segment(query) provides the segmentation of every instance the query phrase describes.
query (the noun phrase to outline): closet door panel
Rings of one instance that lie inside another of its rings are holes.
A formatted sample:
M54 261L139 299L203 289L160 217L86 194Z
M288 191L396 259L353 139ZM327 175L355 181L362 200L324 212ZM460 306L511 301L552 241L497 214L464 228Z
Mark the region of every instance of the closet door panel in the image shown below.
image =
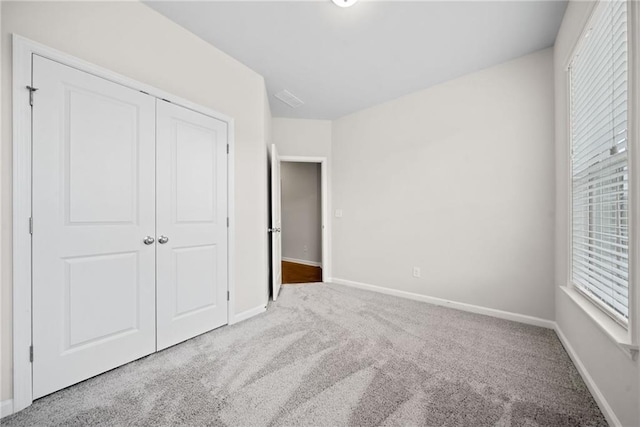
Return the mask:
M157 267L157 325L158 349L162 349L213 329L227 323L227 128L225 123L213 118L176 105L158 100L157 105L157 234L158 238Z
M150 96L38 56L33 57L33 83L38 89L33 108L33 394L37 398L151 353L155 350L155 247L143 243L145 236L154 236L155 214L155 100Z

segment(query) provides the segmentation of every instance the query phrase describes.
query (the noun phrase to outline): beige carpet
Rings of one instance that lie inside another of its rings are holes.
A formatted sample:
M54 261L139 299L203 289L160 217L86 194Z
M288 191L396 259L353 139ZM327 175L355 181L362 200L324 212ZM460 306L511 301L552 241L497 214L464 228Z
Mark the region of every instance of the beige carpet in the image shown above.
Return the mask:
M2 420L2 426L89 425L122 426L128 425L327 426L359 426L590 426L607 424L553 330L540 328L334 285L315 284L283 287L280 298L263 314L236 325L222 328L41 399L22 412Z

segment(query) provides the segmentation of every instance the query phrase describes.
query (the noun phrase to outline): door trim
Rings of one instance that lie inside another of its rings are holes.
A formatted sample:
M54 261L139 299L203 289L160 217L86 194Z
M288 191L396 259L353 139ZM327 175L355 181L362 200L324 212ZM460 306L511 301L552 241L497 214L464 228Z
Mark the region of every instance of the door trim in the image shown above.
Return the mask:
M331 218L329 214L329 193L328 177L329 173L328 166L328 161L326 157L287 156L280 156L280 162L315 163L320 164L321 170L321 201L322 241L322 278L323 282L331 282L331 248L329 238L331 235Z
M30 220L32 212L32 185L31 142L32 138L31 111L27 86L31 86L32 66L32 58L35 54L132 89L144 92L154 97L164 99L186 108L222 121L227 124L229 151L227 158L227 191L228 203L227 214L229 218L228 239L228 279L227 288L229 294L227 323L232 324L235 319L235 276L234 269L235 229L234 188L235 182L234 119L221 113L111 71L23 37L12 33L12 57L13 169L12 173L13 203L12 229L13 233L12 255L13 277L13 313L12 317L13 347L13 411L17 412L31 405L33 401L32 384L32 365L29 357L30 347L32 343L32 275ZM37 102L37 91L35 97Z

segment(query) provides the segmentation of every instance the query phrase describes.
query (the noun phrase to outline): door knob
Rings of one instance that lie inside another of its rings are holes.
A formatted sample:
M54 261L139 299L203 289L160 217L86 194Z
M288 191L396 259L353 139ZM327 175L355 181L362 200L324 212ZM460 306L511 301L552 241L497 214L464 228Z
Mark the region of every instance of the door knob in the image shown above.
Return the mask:
M169 238L167 236L161 235L158 240L159 243L162 244L166 244L169 240Z
M150 245L154 243L155 239L151 236L146 236L144 240L143 241L145 245Z

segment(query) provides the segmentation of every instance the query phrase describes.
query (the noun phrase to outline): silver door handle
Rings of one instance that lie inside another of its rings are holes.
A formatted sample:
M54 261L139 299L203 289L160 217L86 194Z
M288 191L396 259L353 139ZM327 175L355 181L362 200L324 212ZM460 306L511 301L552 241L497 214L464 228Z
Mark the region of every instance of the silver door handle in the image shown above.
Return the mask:
M158 243L162 244L166 244L169 240L169 238L167 236L161 235L158 240Z
M268 232L273 233L281 232L281 229L279 228L270 228L269 227Z
M151 236L146 236L143 241L144 244L146 245L150 245L154 243L155 239Z

